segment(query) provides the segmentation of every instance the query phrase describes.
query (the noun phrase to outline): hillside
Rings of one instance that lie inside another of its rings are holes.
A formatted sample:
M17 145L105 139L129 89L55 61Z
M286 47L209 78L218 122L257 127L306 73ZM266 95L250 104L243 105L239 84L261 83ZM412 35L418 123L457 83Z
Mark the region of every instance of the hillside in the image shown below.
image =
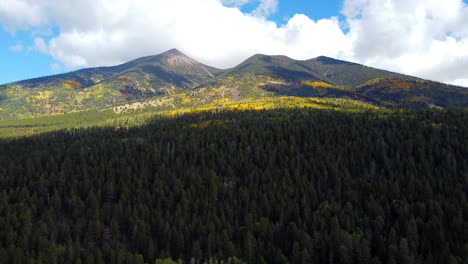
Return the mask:
M190 58L177 50L173 49L159 55L140 58L118 66L85 69L69 73L23 81L0 86L0 115L0 119L10 119L70 112L71 111L91 109L98 109L121 104L137 99L142 99L171 94L195 87L213 78L220 70L202 64Z
M425 80L409 76L377 69L354 63L334 59L322 56L311 60L299 61L283 56L255 55L239 65L220 74L216 80L212 81L211 87L230 87L232 91L238 89L241 98L250 98L266 96L286 96L332 98L345 98L367 103L386 108L426 108L430 107L451 108L468 108L468 89Z
M354 90L360 94L381 103L379 105L390 108L423 108L427 107L446 108L468 108L468 89L440 83L423 80L380 79L376 79L359 86Z
M255 55L233 68L224 70L217 69L200 63L174 49L158 55L140 58L118 66L86 69L64 74L23 81L0 86L0 120L8 120L59 114L93 109L100 110L137 103L155 108L175 110L186 107L208 107L219 104L220 100L228 104L244 100L262 100L273 97L286 96L353 100L357 103L371 104L382 108L426 108L430 107L449 108L468 108L468 89L422 80L417 78L381 70L354 63L323 57L302 61L294 60L285 56Z
M468 162L468 114L463 111L402 111L384 115L379 112L354 113L306 109L283 109L267 111L226 112L191 114L168 118L158 118L141 127L126 129L107 128L64 131L9 141L0 140L0 258L5 263L174 263L162 258L180 259L187 263L329 263L332 258L334 263L464 263L468 254L467 182Z
M416 80L416 78L400 74L377 69L354 63L338 60L323 56L304 61L294 60L285 56L272 56L257 54L248 59L239 65L222 73L220 77L227 76L233 76L246 74L265 75L279 78L293 82L300 82L304 80L313 81L323 81L336 86L352 88L377 78L392 78L404 80Z
M311 71L315 73L317 78L323 80L336 86L343 86L352 88L377 78L390 78L404 80L416 80L417 78L373 68L358 64L322 56L309 60L303 62L303 65Z
M126 99L149 98L147 97L165 95L196 87L214 78L216 74L220 72L220 70L202 64L192 59L179 51L174 49L159 55L155 56L141 58L131 62L126 69L115 76L103 81L101 84L120 91Z
M324 57L299 62L284 56L255 55L231 70L219 70L199 63L174 49L160 55L141 58L115 67L88 69L0 86L0 262L13 263L239 263L463 263L468 253L466 174L468 170L468 89L423 80Z

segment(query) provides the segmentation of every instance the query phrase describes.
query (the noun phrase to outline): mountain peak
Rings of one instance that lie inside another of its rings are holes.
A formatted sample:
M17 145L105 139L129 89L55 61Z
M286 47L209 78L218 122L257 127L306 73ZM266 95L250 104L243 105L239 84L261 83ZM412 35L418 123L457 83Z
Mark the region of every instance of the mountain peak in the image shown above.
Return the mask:
M174 49L171 49L161 54L162 55L179 55L179 56L181 55L186 56L186 55L177 49L176 48L172 48Z
M274 76L277 78L282 78L288 80L316 80L312 73L298 61L283 55L271 55L257 54L252 56L237 66L224 73L224 75L239 75L246 74L265 75Z
M256 54L252 56L246 61L260 61L266 63L278 62L285 61L292 61L292 59L284 55L270 55L260 54Z
M188 56L177 49L174 48L161 54L161 58L162 57L164 62L168 64L173 66L190 65L198 64L197 61L196 61Z
M320 63L330 65L348 64L348 65L352 64L356 64L351 62L336 59L329 57L323 56L319 56L318 58L312 59Z

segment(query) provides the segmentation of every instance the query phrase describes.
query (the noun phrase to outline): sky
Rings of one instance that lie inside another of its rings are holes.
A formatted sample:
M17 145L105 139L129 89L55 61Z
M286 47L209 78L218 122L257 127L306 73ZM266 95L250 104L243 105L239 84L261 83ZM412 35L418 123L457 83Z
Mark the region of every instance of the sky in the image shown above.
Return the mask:
M221 68L233 67L254 54L285 55L295 59L305 60L323 55L437 81L460 85L468 87L468 0L229 0L0 0L0 84L91 67L116 65L143 56L154 55L176 48L205 64Z

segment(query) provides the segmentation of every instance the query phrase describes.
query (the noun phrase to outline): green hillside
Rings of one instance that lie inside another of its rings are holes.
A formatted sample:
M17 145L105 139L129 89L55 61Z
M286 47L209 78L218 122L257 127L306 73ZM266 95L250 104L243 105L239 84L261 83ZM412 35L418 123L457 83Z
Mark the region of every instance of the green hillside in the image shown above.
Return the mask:
M355 88L355 92L379 102L379 106L391 108L425 108L429 107L444 108L468 108L468 89L444 84L440 83L422 80L383 79L379 78L368 82Z
M358 64L322 56L317 58L305 61L303 63L309 70L315 73L318 78L337 86L342 86L352 88L376 78L392 78L404 80L416 80L417 78L382 70L377 69Z
M305 68L301 61L297 61L285 56L271 56L256 54L239 65L222 73L219 77L230 76L235 76L247 74L261 75L265 75L290 81L306 80L310 79L315 80L320 80L309 69Z
M314 98L308 98L289 96L267 96L262 98L233 100L229 98L223 97L229 90L214 89L206 91L201 100L200 94L181 94L176 97L169 97L141 102L136 102L103 110L89 110L71 113L13 120L0 121L0 138L17 138L61 130L72 130L78 128L108 127L117 130L124 130L145 125L154 118L161 117L172 117L180 115L195 113L206 113L226 110L242 112L244 111L272 109L299 109L303 108L333 110L349 112L379 111L383 113L384 111L370 104L348 99Z
M159 55L141 58L115 67L85 69L65 74L0 85L0 263L136 263L140 264L209 263L245 264L250 263L362 263L366 264L441 263L464 263L468 255L468 151L468 89L424 80L325 57L300 62L284 56L255 55L234 68L221 70L204 65L174 49Z
M160 55L140 58L118 66L86 69L64 74L23 81L0 86L0 120L22 118L45 115L57 114L90 109L99 109L122 104L138 99L143 99L171 94L196 87L213 78L220 70L198 63L177 50L171 50Z
M354 63L323 57L302 61L294 60L285 56L255 55L232 69L222 70L204 65L190 58L177 50L171 50L159 55L140 58L118 66L86 69L64 74L23 81L0 86L0 120L10 120L77 112L87 110L102 110L129 105L152 106L172 110L189 107L209 107L220 104L221 100L225 105L244 100L264 100L268 98L287 96L352 100L364 104L371 104L380 108L468 108L467 89L424 80L368 67Z

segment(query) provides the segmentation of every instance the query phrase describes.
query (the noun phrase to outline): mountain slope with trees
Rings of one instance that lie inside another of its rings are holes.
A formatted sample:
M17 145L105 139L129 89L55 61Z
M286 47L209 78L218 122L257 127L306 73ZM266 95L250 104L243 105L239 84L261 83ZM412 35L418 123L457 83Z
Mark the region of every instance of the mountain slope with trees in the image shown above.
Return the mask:
M468 153L468 114L464 111L367 112L355 113L304 109L285 110L205 113L158 119L144 127L116 130L112 128L64 131L21 139L0 141L0 259L8 263L163 263L160 259L203 260L222 260L235 263L464 263L468 256L468 203L467 199Z
M60 114L93 109L100 110L137 102L144 103L153 100L176 101L181 98L197 96L193 101L203 101L206 106L212 105L218 99L237 101L242 99L261 100L267 97L285 96L350 99L380 107L391 108L427 108L431 107L454 108L468 108L468 89L423 80L413 77L381 70L354 63L323 57L301 61L282 56L255 55L232 69L221 70L199 63L179 51L174 49L159 55L140 58L118 66L87 69L59 75L23 81L0 86L0 120L8 120ZM179 104L171 104L174 110L182 106Z

